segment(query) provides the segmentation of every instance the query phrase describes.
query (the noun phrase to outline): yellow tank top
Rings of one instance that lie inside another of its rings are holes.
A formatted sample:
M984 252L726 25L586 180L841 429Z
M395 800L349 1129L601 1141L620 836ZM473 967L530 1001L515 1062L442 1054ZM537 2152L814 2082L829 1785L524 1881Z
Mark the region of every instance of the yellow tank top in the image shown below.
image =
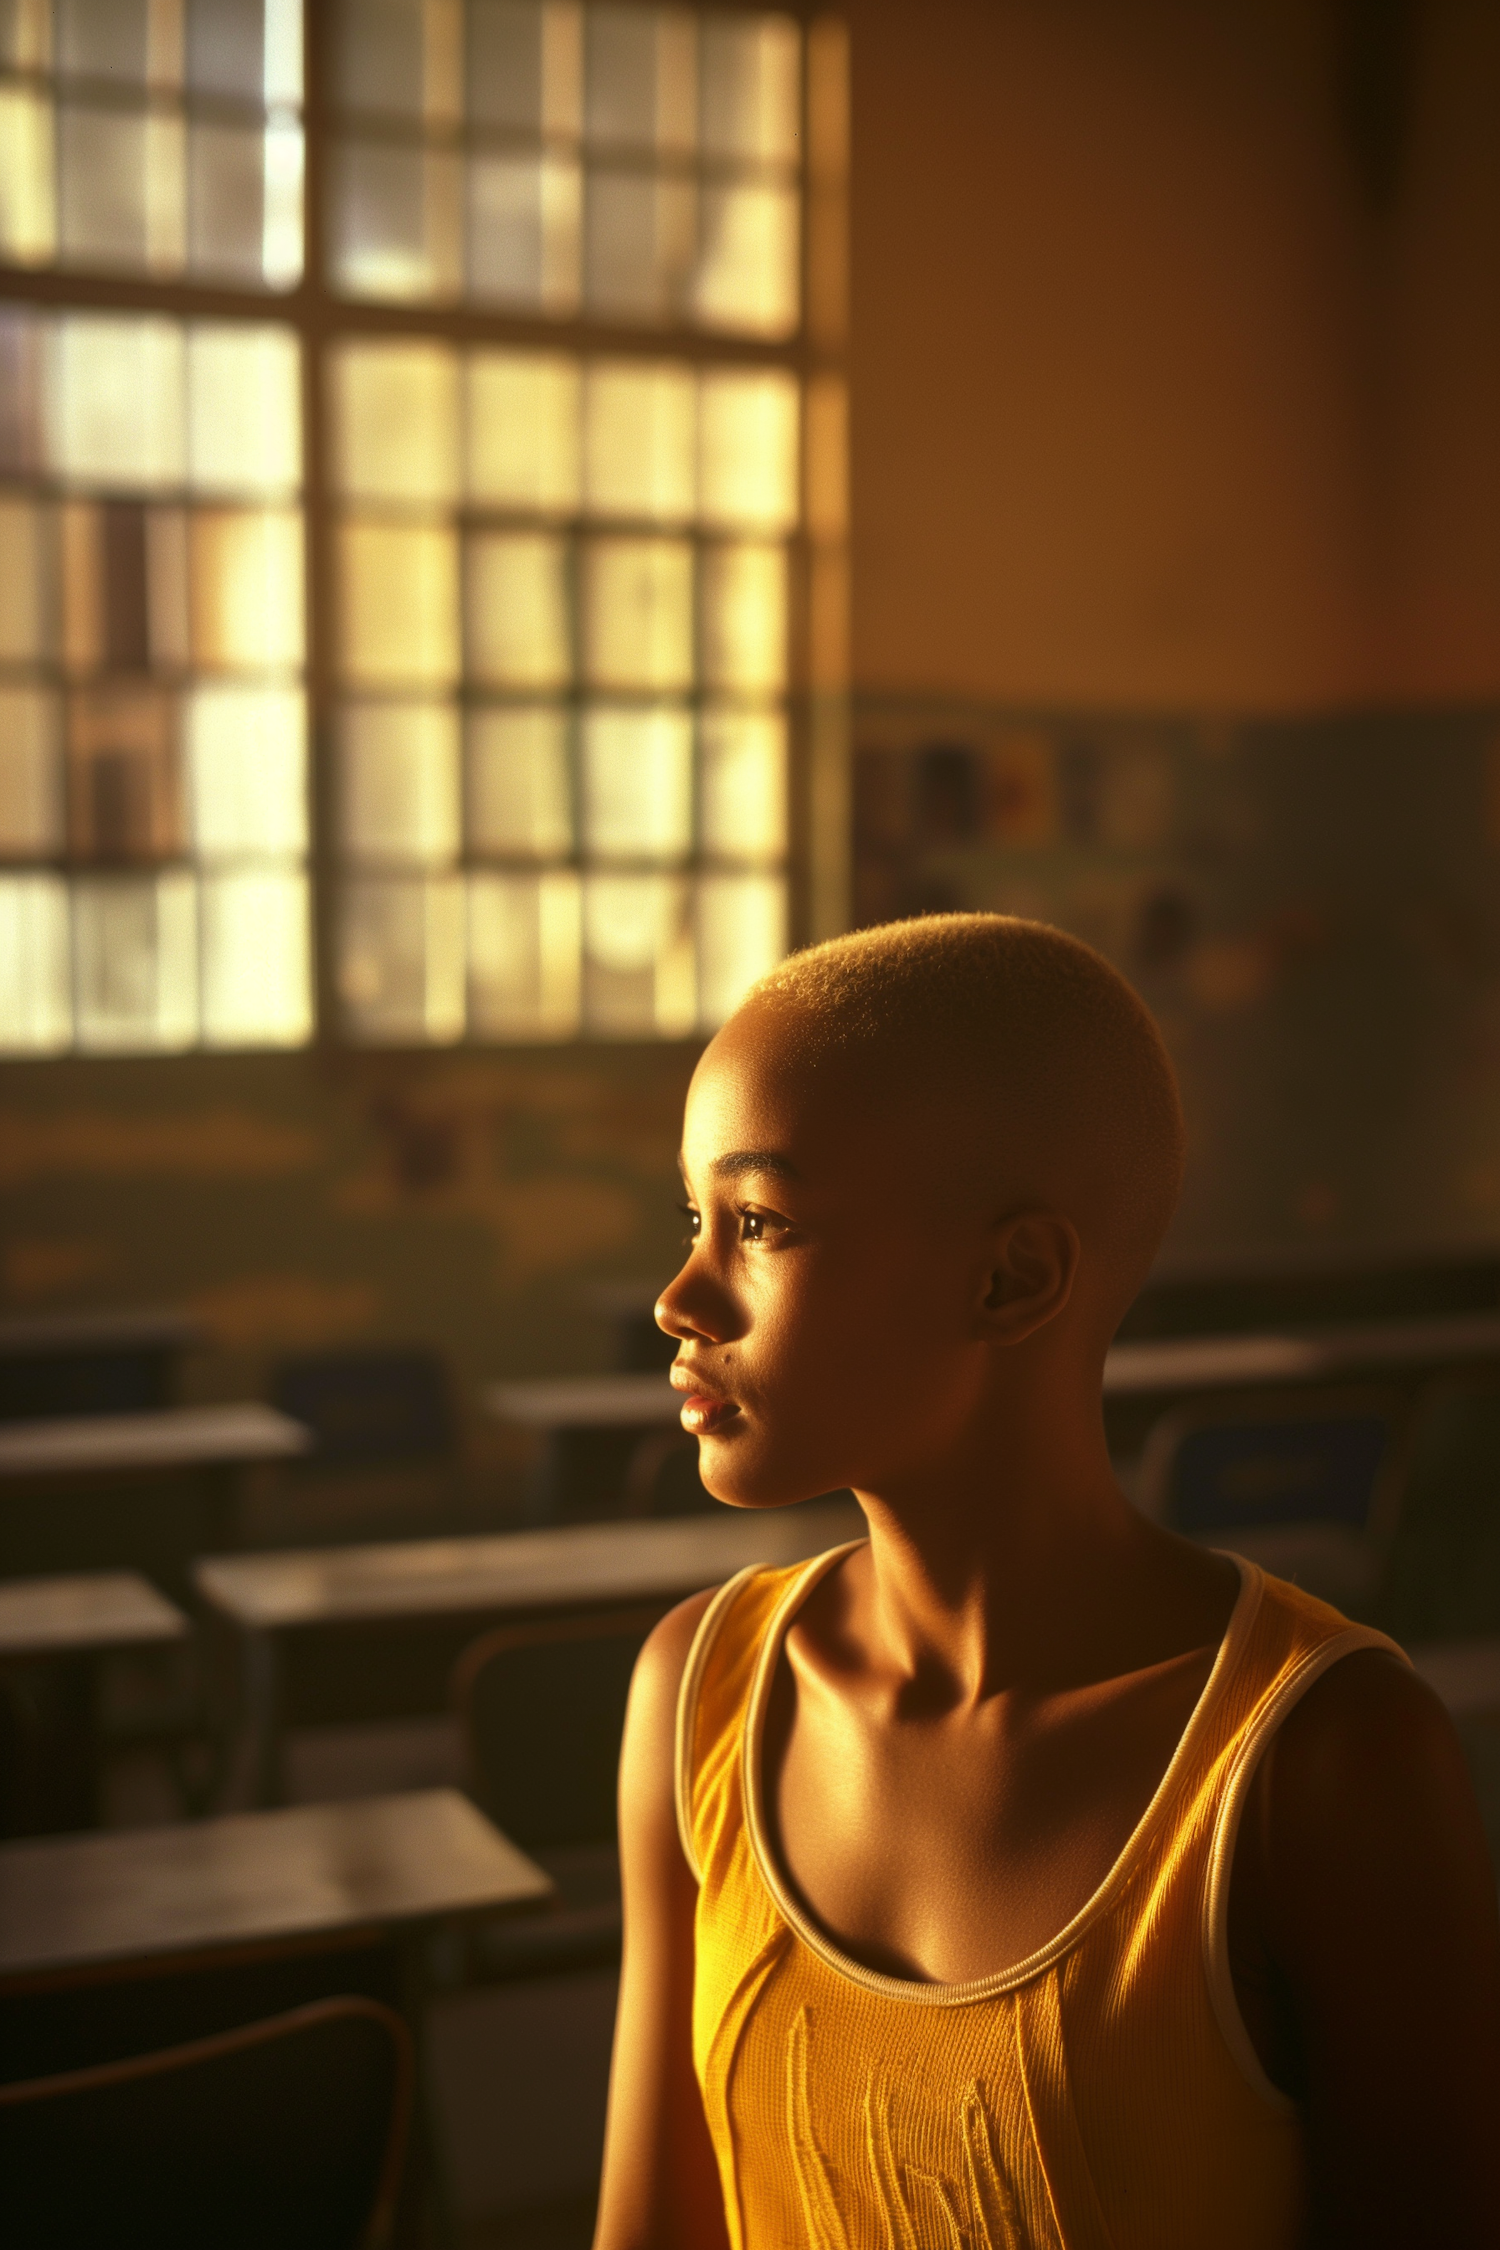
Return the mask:
M812 1587L847 1547L802 1566L744 1572L720 1590L703 1619L684 1676L678 1716L678 1809L683 1845L698 1882L693 2051L735 2250L1288 2250L1301 2239L1305 2172L1298 2110L1266 2078L1238 2012L1226 1948L1228 1885L1239 1818L1256 1761L1276 1727L1315 1678L1352 1650L1396 1645L1242 1561L1242 1587L1207 1685L1149 1807L1096 1895L1052 1941L1020 1963L964 1985L925 1984L876 1974L842 1954L802 1911L774 1864L760 1807L760 1751L770 1684L788 1623Z

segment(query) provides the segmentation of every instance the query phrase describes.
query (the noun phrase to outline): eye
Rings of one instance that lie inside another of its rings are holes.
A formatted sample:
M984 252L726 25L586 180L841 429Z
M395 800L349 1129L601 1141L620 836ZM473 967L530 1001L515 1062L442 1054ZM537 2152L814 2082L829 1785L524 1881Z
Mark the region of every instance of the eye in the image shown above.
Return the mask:
M689 1205L683 1204L676 1207L688 1222L688 1231L685 1239L691 1243L699 1238L701 1231L701 1217L697 1210Z
M749 1210L740 1210L738 1215L740 1219L740 1239L744 1242L758 1242L764 1239L766 1221L762 1215Z

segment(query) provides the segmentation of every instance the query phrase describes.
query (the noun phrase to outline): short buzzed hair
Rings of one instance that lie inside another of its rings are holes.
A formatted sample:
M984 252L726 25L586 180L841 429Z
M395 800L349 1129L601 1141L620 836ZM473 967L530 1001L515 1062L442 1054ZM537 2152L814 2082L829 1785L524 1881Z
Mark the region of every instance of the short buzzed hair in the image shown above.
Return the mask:
M858 931L794 954L752 988L751 1000L787 1004L788 1056L897 1073L896 1086L920 1073L927 1083L976 1099L996 1141L1024 1147L1046 1181L1049 1145L1083 1181L1094 1228L1121 1270L1127 1304L1149 1269L1179 1198L1185 1133L1175 1073L1156 1023L1135 991L1102 956L1078 939L1042 923L997 914L956 913L921 917Z

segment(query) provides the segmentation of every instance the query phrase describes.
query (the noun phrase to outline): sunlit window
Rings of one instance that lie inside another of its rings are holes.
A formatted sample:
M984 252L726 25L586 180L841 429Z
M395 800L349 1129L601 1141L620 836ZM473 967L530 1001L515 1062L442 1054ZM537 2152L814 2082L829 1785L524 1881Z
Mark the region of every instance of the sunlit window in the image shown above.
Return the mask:
M789 944L794 782L818 670L820 430L829 359L808 356L803 277L820 269L804 237L822 204L804 146L810 37L800 14L543 0L346 0L302 13L300 0L0 0L0 1051L28 1054L297 1045L316 1035L368 1044L683 1037L713 1026Z

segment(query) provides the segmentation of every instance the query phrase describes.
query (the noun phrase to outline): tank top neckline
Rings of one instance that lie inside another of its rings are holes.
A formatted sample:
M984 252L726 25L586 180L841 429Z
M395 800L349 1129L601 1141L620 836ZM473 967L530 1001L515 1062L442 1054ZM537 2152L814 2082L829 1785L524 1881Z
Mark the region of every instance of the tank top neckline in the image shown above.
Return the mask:
M763 1814L762 1795L764 1734L771 1689L787 1630L814 1587L835 1565L865 1541L855 1539L814 1558L791 1580L766 1623L746 1707L741 1746L742 1792L748 1840L755 1867L779 1914L804 1945L838 1976L882 1996L919 2005L969 2005L1014 1990L1042 1974L1068 1953L1110 1904L1143 1855L1203 1735L1212 1720L1252 1630L1264 1586L1264 1572L1243 1557L1232 1555L1242 1581L1207 1679L1157 1785L1115 1861L1089 1899L1055 1936L1017 1963L975 1979L957 1982L894 1977L872 1970L842 1951L800 1905L778 1867Z

